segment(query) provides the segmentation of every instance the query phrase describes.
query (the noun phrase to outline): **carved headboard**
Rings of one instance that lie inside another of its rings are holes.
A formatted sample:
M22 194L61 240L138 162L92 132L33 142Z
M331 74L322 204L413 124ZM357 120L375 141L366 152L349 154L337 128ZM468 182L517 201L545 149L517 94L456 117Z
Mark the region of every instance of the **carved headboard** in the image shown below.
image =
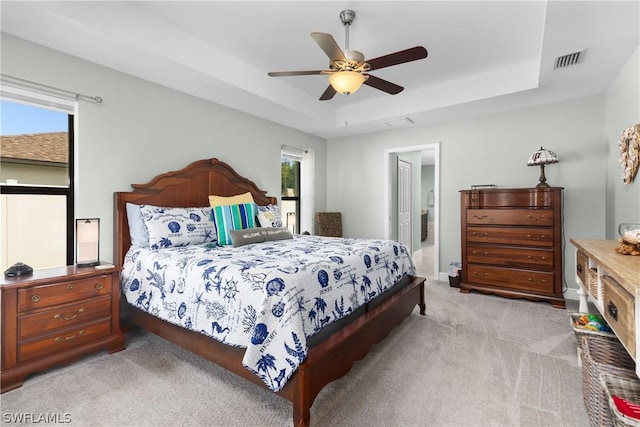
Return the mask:
M124 258L131 244L126 208L126 202L140 205L145 204L169 207L200 207L209 205L208 195L232 196L250 191L256 203L260 205L277 204L277 198L266 196L266 191L260 190L253 181L241 176L229 165L215 158L196 161L181 170L168 172L157 176L146 184L132 184L133 191L127 192L114 192L114 261L117 265L122 266Z

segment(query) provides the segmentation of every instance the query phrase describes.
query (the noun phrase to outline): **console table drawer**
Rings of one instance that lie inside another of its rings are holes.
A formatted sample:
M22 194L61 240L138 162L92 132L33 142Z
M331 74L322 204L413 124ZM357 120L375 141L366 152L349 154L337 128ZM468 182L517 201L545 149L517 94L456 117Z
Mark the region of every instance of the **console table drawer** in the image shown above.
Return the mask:
M608 276L602 276L601 279L603 285L604 305L604 317L629 352L632 357L635 358L635 334L634 330L635 326L635 302L634 297L618 284L615 280Z
M589 268L588 258L585 254L580 251L577 251L576 258L576 274L580 279L583 285L588 286L587 279L586 275Z

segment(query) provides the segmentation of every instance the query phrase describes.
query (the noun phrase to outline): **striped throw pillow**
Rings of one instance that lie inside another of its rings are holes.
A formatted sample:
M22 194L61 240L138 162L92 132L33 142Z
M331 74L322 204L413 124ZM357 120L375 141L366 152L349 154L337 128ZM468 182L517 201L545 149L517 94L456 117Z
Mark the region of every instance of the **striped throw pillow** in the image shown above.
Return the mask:
M232 244L231 236L229 230L239 230L256 227L255 220L258 211L256 203L245 203L243 204L215 206L212 210L213 219L217 230L218 244L221 246Z

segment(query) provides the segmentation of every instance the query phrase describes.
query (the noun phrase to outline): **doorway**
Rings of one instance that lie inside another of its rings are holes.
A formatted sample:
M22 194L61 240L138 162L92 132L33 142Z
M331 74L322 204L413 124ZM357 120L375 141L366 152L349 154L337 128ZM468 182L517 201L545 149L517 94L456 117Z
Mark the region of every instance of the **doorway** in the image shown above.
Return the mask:
M399 203L397 187L398 173L397 159L400 154L407 158L413 159L414 174L413 183L415 185L413 213L411 220L411 227L414 237L412 247L407 247L411 252L419 274L439 281L440 272L439 247L439 191L440 143L434 143L421 145L384 149L384 180L386 184L384 189L385 211L385 223L384 232L387 239L399 240L398 233ZM424 189L422 179L416 179L416 168L421 170L420 175L426 165L432 176L432 181L424 185ZM422 222L425 218L424 212L427 211L427 238L423 239Z

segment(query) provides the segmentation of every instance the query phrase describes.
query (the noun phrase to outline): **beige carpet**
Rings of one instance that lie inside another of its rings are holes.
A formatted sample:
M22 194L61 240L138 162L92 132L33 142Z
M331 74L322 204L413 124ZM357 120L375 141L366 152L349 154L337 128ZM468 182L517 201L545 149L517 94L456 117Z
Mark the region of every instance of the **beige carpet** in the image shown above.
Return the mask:
M581 371L577 364L574 337L568 321L567 311L553 308L549 304L506 299L473 293L465 296L444 282L430 282L427 288L427 317L414 312L345 377L327 386L316 399L310 415L313 426L588 426L581 390ZM291 403L161 339L146 333L129 334L128 349L110 356L102 352L72 364L29 377L23 387L1 395L3 424L14 414L59 414L62 421L67 413L72 426L291 426Z

